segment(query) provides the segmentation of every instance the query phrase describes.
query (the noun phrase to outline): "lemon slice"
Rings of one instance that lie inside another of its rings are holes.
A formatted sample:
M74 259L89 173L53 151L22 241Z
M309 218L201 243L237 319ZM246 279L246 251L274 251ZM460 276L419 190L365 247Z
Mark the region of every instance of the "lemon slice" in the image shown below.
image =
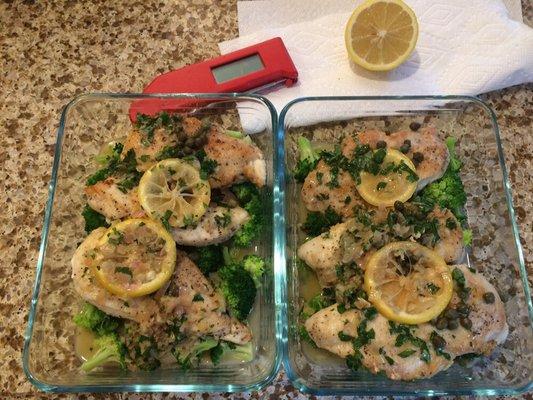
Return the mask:
M413 195L417 187L418 178L416 175L416 169L411 160L399 151L394 149L388 149L385 157L381 165L380 171L377 175L367 172L361 172L360 176L361 181L356 187L357 191L365 201L372 205L380 207L388 207L393 206L396 201L405 202Z
M169 280L174 270L176 261L176 248L174 240L168 231L160 224L148 219L128 219L112 225L101 238L88 261L96 279L108 291L123 298L131 298L146 295L159 289Z
M138 192L139 200L142 207L152 219L161 220L173 227L181 227L193 225L204 215L210 201L210 186L206 180L201 179L199 171L196 167L185 161L178 159L166 159L153 166L144 173L140 181Z
M449 269L444 260L436 252L417 243L404 241L391 243L385 246L372 255L365 266L364 286L370 301L382 315L391 320L407 324L419 324L429 321L439 315L446 307L451 299L453 287L452 277Z
M413 11L402 0L368 0L355 9L348 22L345 29L345 43L350 59L357 64L366 69L376 71L386 71L396 68L410 56L416 44L418 36L418 26L417 19Z

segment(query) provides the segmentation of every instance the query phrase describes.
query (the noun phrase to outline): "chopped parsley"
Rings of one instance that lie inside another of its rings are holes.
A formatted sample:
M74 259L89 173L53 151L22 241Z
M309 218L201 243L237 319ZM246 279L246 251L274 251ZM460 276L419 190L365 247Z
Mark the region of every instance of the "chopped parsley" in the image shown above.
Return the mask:
M111 233L108 233L108 242L113 245L115 245L115 246L120 244L123 243L124 237L123 233L119 231L115 228L113 228Z
M380 181L376 186L376 190L379 191L383 190L387 185L387 182L384 181Z
M349 335L344 333L345 332L340 331L339 333L338 331L338 336L341 341L345 342L350 341L354 339L355 338Z
M406 358L410 356L415 353L416 353L416 350L412 349L408 349L403 351L399 353L398 352L398 356L402 358Z
M337 224L341 222L342 220L341 216L334 211L331 207L328 207L324 213L316 212L310 212L307 214L306 221L302 225L302 229L312 236L317 236L326 231L332 226Z
M429 363L431 359L431 355L428 347L425 341L420 338L413 335L411 331L411 327L407 325L402 324L398 324L393 321L389 321L389 331L391 335L396 334L395 346L400 347L406 343L410 343L418 348L420 352L420 359L425 362Z
M386 351L385 351L382 346L378 351L380 355L384 356L385 359L389 365L394 365L395 362L394 361L391 357L387 355Z
M215 171L218 165L217 161L209 158L203 149L196 153L197 157L200 161L200 175L201 179L205 180L209 178Z
M110 227L106 220L105 216L104 216L93 209L88 205L85 206L82 212L82 215L85 221L85 230L87 234L94 230L100 227Z
M172 211L170 210L166 210L164 214L160 219L162 224L167 230L167 231L171 231L172 227L170 225L169 220L172 215Z
M428 283L427 286L428 289L431 294L436 294L440 289L441 288L433 283Z
M117 266L119 267L115 267L115 273L120 273L125 274L130 276L130 278L133 278L133 274L130 268L129 267L121 266Z
M221 215L215 215L214 219L216 223L219 228L224 228L228 226L231 222L232 218L231 217L231 211L227 210Z
M137 113L135 126L144 136L141 142L144 146L149 146L153 141L156 129L160 128L164 128L168 131L173 132L181 131L183 128L181 123L183 118L177 114L169 114L166 112L162 112L153 117L145 114Z
M203 297L200 293L196 293L194 296L192 301L194 302L198 302L202 301L203 303L204 299Z

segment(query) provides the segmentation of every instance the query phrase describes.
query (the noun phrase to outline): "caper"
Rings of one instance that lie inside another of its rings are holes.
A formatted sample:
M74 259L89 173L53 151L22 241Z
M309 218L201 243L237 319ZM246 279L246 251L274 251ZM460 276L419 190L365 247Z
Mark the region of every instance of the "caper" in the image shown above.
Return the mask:
M184 146L193 146L194 144L194 138L190 137L186 139L184 144L186 145Z
M395 210L399 211L401 212L405 210L405 207L403 202L399 201L395 201L394 206Z
M457 319L449 319L448 321L447 328L450 330L454 330L458 328L459 324Z
M381 140L376 143L376 148L378 149L382 148L386 148L387 147L387 143L385 141Z
M461 326L468 330L470 330L472 326L472 322L470 318L464 317L459 319Z
M431 335L431 341L434 348L438 349L442 349L446 346L446 342L444 338L443 338L439 335Z
M415 163L419 163L423 161L424 159L424 155L422 153L418 152L414 152L413 155L413 160Z
M483 294L483 299L486 304L493 304L495 301L495 295L491 292L487 292Z
M464 303L460 303L457 307L456 309L459 314L464 315L468 315L470 311L470 307Z
M439 317L436 324L436 328L440 330L446 329L447 325L448 325L448 321L444 318L443 317Z
M421 126L421 124L417 122L412 122L411 124L410 122L409 128L413 131L417 131Z
M187 155L192 153L192 149L187 145L186 144L183 148L183 149L184 154L188 154Z
M458 312L456 310L452 309L447 309L449 310L446 310L445 314L444 314L446 318L450 320L455 319L457 319L459 316Z
M459 289L459 293L458 293L461 300L465 301L468 300L468 299L470 295L470 291L471 289L467 287L464 287Z
M408 153L410 149L410 145L406 145L405 143L400 146L399 150L404 154Z
M198 147L202 146L202 145L204 142L204 138L200 136L198 137L196 137L194 141L196 146Z

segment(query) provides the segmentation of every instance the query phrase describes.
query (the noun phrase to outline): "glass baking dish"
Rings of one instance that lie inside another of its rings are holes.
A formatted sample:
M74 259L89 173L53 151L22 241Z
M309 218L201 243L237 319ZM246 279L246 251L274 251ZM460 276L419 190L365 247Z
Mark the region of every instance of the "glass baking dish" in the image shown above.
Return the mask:
M31 382L41 390L59 392L80 392L141 391L145 392L245 391L259 388L271 381L277 372L281 359L275 327L281 323L276 311L275 273L266 274L255 303L251 325L254 337L255 356L252 361L238 364L213 366L201 366L184 373L177 367L164 367L155 371L123 371L112 368L86 374L78 370L81 363L75 353L75 327L71 318L79 308L82 301L72 286L70 260L77 246L84 236L81 212L85 203L82 194L86 176L96 168L89 164L103 144L126 136L131 127L128 111L133 102L143 99L163 105L179 102L180 112L205 117L227 129L241 130L239 114L254 124L253 139L264 152L267 163L267 189L263 199L267 210L272 203L274 130L277 125L277 115L272 105L264 98L257 96L194 94L144 95L136 94L85 94L75 98L63 110L57 135L55 154L43 229L35 282L23 354L24 371ZM260 255L272 260L272 231L270 226L257 243L255 251Z
M407 395L426 396L452 394L498 395L520 393L532 388L533 350L532 305L513 207L508 176L495 115L488 106L476 98L456 96L434 97L401 97L314 97L297 99L285 106L280 115L277 142L276 188L278 193L275 211L280 217L275 228L279 235L276 245L276 258L280 264L286 263L286 271L280 270L279 282L287 282L283 313L289 322L283 327L286 372L297 389L314 394L386 395ZM341 359L301 342L297 332L299 311L303 301L311 296L308 289L300 284L309 272L299 266L296 250L303 238L298 236L300 218L305 214L299 200L301 185L295 182L291 173L296 163L298 153L296 139L300 135L321 143L339 143L342 133L376 129L391 132L408 128L412 121L436 127L439 131L458 138L458 154L465 166L461 172L468 198L466 208L469 226L473 231L473 243L464 261L484 273L496 287L505 303L510 332L506 342L497 348L493 354L462 366L457 364L429 379L408 382L390 380L383 376L362 372L350 372Z

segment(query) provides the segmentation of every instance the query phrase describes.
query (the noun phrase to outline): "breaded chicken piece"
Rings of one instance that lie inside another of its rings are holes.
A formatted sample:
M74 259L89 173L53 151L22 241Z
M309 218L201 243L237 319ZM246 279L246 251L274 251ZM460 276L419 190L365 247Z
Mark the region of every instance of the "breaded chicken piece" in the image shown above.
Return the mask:
M211 284L194 263L182 252L178 252L176 268L169 285L153 296L149 295L140 297L123 299L110 293L97 282L90 271L88 259L92 250L97 246L101 236L106 233L106 228L98 228L91 233L77 249L72 259L72 277L76 292L85 300L108 314L132 320L146 326L164 322L170 320L174 317L185 316L186 320L182 326L184 333L195 336L202 336L209 335L239 344L244 344L251 340L251 332L247 326L226 314L225 302L222 296L214 290Z
M498 294L496 288L480 273L471 272L467 265L462 264L460 265L451 266L452 269L456 267L461 270L465 278L466 286L471 289L470 295L466 303L470 308L470 312L469 317L472 322L472 329L469 331L460 326L455 330L444 330L438 332L448 343L447 350L457 355L469 353L490 354L496 346L504 342L508 334L508 326L506 319L505 307ZM484 293L492 293L495 299L494 303L487 304L483 299ZM453 306L460 302L459 296L454 292L450 304Z
M227 315L224 298L218 292L214 290L211 284L194 263L182 252L178 252L176 269L170 286L167 291L165 302L167 313L182 315L186 317L182 327L183 333L194 336L204 336L208 335L238 344L245 344L251 340L251 332L246 325Z
M471 288L471 296L466 302L470 309L469 317L472 322L472 330L466 330L461 326L453 330L439 330L427 322L410 328L412 335L423 340L427 346L431 357L429 362L421 361L419 349L408 341L400 346L396 346L397 333L392 331L388 320L379 314L374 319L367 322L366 331L374 330L374 338L360 349L364 366L374 373L384 371L389 378L399 380L409 380L430 377L452 365L454 357L469 353L490 354L497 345L504 342L508 333L504 306L499 298L495 289L481 274L470 272L466 265L456 265L464 274L467 287ZM339 332L357 338L357 328L363 317L362 312L354 309L339 313L336 304L319 311L306 320L305 326L311 337L319 348L325 349L341 357L345 358L355 352L351 341L342 341L339 337ZM441 336L446 343L442 351L450 355L449 359L436 353L431 341L433 331ZM495 302L487 305L481 297L487 292L495 294ZM402 351L414 349L414 353L405 357L398 356ZM452 306L459 302L459 296L455 292L451 301Z
M324 287L335 285L338 280L336 268L339 264L353 262L363 268L366 260L375 250L365 250L362 246L363 241L373 241L377 240L371 228L359 222L353 217L343 222L331 227L329 231L302 244L297 251L298 257L316 272L320 285ZM447 263L457 262L462 256L464 251L461 226L450 211L436 208L429 214L429 218L433 217L438 220L439 227L438 231L440 238L433 248ZM452 230L446 227L446 221L450 218L456 222L456 228ZM382 246L387 244L384 240L387 236L380 236ZM351 232L356 232L357 240L353 239ZM409 240L408 236L402 240Z
M117 181L114 177L110 177L93 185L85 187L84 191L87 197L87 202L90 207L103 215L109 220L117 220L125 217L140 218L144 216L144 212L139 204L137 193L137 188L130 190L125 193L118 188Z
M221 243L229 239L248 221L250 217L247 211L240 207L229 208L220 206L214 206L210 205L196 227L183 229L173 229L172 234L175 241L180 245L193 246L204 246Z
M375 130L361 132L356 137L348 136L343 140L342 147L342 151L345 156L350 157L358 144L367 144L376 149L377 141L382 141L386 142L388 147L398 149L403 145L405 140L409 140L411 143L410 151L405 154L413 161L413 153L421 153L424 159L415 167L419 178L416 190L420 190L428 184L442 177L448 166L450 159L449 152L445 143L437 134L436 129L429 127L416 132L412 131L400 131L388 135L384 132Z
M442 209L438 206L428 215L428 219L435 218L438 220L439 224L438 232L440 239L433 248L447 263L451 263L456 262L461 259L464 253L463 231L459 222L451 211L447 209ZM447 221L450 220L455 224L455 228L451 229L447 227Z
M430 350L431 360L428 364L420 359L418 351L412 356L403 359L397 354L414 347L408 343L396 348L395 344L397 335L390 332L388 320L379 314L372 320L367 322L366 331L374 330L374 339L360 349L362 356L362 364L372 372L384 371L389 378L408 380L430 376L451 366L453 361L438 356ZM355 353L352 341L342 341L339 337L339 331L354 338L358 336L357 329L364 317L362 312L356 309L347 310L342 314L338 312L337 303L319 311L306 320L305 327L311 337L318 347L344 358ZM429 337L422 337L418 331L415 336L427 341ZM388 363L386 356L393 360L393 364Z
M266 180L266 163L262 151L254 144L228 135L217 130L213 129L208 136L208 141L204 149L208 158L217 162L217 166L214 172L208 180L212 188L216 188L227 187L240 182L247 180L259 187L265 186Z
M360 205L369 206L360 196L357 191L355 182L349 173L342 170L338 171L338 185L334 187L331 183L332 177L331 168L321 159L315 169L309 173L304 182L301 191L301 198L308 211L323 212L330 207L338 214L345 218L350 217L354 215L354 207Z
M134 149L137 162L137 170L143 172L147 170L156 163L158 162L157 158L166 147L172 147L177 145L179 141L188 138L194 138L199 135L202 129L202 123L198 118L192 117L184 117L182 120L183 131L174 132L170 132L164 128L159 128L154 130L153 138L149 141L146 134L137 129L132 130L124 142L124 146L121 157L125 157L129 150Z
M354 219L350 219L345 222L332 226L329 231L302 244L297 251L298 257L314 270L322 287L327 287L332 286L338 282L336 267L343 262L345 255L345 250L342 241L342 237L351 227L360 225ZM355 256L351 261L360 262L362 259ZM358 255L362 257L363 253Z
M154 131L153 139L150 141L146 141L146 135L137 129L132 130L125 140L123 150L121 154L123 158L132 148L134 150L137 162L137 170L143 172L147 170L157 162L156 158L165 147L169 146L173 146L177 144L177 136L160 127Z
M84 300L92 304L106 313L114 316L133 320L142 324L150 324L157 320L158 308L157 304L151 297L147 296L124 299L112 294L102 287L93 276L92 272L89 267L88 257L90 257L90 251L96 247L99 241L108 229L104 228L98 228L90 233L75 252L71 261L72 269L72 278L75 290Z

